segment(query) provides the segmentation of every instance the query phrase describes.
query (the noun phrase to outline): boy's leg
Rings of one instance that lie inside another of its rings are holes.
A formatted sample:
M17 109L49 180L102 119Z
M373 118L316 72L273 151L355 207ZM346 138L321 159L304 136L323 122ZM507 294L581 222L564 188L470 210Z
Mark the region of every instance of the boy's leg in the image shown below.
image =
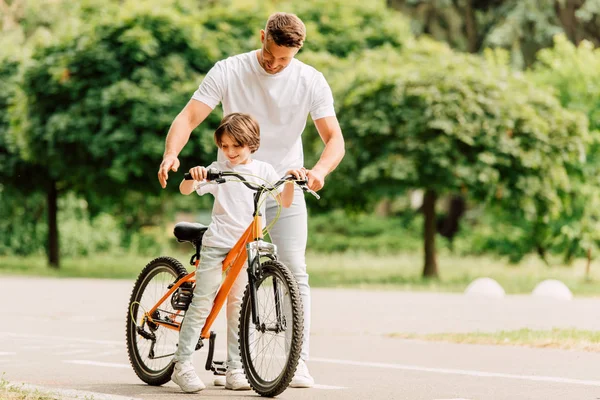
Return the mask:
M247 271L247 267L243 267L229 292L227 300L227 371L225 383L225 388L233 390L250 390L251 387L246 378L242 368L239 346L239 321L241 306L246 285L248 280Z
M178 347L173 359L175 363L172 379L184 392L193 393L205 388L204 384L197 375L191 361L191 357L194 351L200 335L201 329L209 313L221 281L222 261L230 249L203 247L201 253L201 258L199 266L196 272L196 284L192 301L185 314L180 331Z
M307 239L307 213L304 194L297 186L294 192L294 201L290 208L282 208L280 217L269 233L273 242L277 247L279 260L289 268L297 280L303 304L304 318L304 326L301 359L307 361L309 357L309 339L311 315L311 302L309 282L306 266L305 255ZM276 215L278 206L270 196L267 202L266 217L269 224Z
M239 318L241 309L241 305L244 293L248 280L247 271L247 267L244 267L240 272L238 277L234 283L227 298L227 351L228 349L227 364L228 370L238 369L242 368L241 359L239 348Z
M201 258L199 266L196 272L196 283L191 304L186 312L180 331L178 348L174 356L174 361L178 362L189 361L194 353L196 345L199 339L201 330L212 306L217 291L220 285L222 276L222 262L230 249L213 247L203 247L201 253Z

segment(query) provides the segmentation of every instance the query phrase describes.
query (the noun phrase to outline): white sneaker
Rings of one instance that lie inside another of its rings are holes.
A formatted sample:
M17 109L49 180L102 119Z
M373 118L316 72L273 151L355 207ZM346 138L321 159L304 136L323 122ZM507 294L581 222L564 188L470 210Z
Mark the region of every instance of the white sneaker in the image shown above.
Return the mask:
M205 385L197 375L194 368L192 363L189 360L184 362L176 362L175 365L174 371L171 377L172 381L178 385L184 392L189 393L194 393L205 389Z
M250 390L251 387L246 378L243 369L234 369L230 371L227 371L226 375L225 384L225 388L231 390Z
M309 388L314 385L314 381L313 377L309 374L308 368L305 362L301 359L300 359L295 373L289 386L293 388Z
M226 380L225 376L220 375L222 376L217 376L215 377L213 382L214 386L221 387L225 386L226 382Z

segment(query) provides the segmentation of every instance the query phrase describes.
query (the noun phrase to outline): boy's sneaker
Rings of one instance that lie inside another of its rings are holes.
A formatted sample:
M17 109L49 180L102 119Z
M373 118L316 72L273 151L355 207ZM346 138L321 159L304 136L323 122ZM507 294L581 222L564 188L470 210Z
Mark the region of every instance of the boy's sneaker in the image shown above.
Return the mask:
M226 375L225 384L225 388L231 390L250 390L251 387L246 378L243 369L234 369L230 371L227 371Z
M178 385L184 392L189 393L194 393L205 389L205 385L197 375L194 368L192 363L189 360L184 362L176 362L175 364L174 371L171 377L172 381Z
M217 376L215 377L213 382L214 386L220 387L224 387L226 383L226 379L225 376L220 375L222 376Z
M293 388L311 388L314 384L314 379L310 374L307 367L306 363L301 359L300 359L295 373L289 386Z

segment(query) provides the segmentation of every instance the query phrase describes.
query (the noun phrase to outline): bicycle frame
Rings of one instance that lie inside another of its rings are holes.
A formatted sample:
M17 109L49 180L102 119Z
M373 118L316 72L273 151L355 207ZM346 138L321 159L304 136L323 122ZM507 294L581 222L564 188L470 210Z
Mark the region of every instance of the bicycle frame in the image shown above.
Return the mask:
M223 261L223 271L229 271L216 295L213 306L201 332L201 338L206 339L210 339L210 329L213 323L225 302L230 291L241 270L246 263L248 258L246 248L249 243L262 239L262 218L259 214L254 216L253 220L249 226L239 239ZM158 302L157 304L144 314L144 318L148 321L172 330L180 330L181 324L177 322L172 317L170 321L164 321L160 319L153 319L152 316L169 297L185 282L195 282L195 271L190 273L173 285ZM199 259L194 263L197 270L199 263ZM175 315L179 314L178 310Z

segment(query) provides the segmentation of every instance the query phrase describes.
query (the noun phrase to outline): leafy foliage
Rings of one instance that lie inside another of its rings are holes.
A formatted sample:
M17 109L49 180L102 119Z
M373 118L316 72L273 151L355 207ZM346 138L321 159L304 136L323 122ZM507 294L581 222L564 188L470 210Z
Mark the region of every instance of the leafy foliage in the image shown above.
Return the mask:
M581 170L588 141L587 122L583 115L565 110L550 93L535 86L492 56L486 61L477 57L453 52L445 46L427 41L419 41L414 44L420 50L408 51L400 56L390 51L374 51L364 57L362 65L358 65L342 99L339 115L347 140L347 158L353 164L348 166L357 180L344 182L348 189L361 194L352 198L367 205L377 197L369 194L393 194L402 189L417 188L429 189L439 193L461 192L474 200L499 204L512 212L514 217L542 223L563 209L562 194L571 191L569 172ZM375 70L372 65L385 65Z

